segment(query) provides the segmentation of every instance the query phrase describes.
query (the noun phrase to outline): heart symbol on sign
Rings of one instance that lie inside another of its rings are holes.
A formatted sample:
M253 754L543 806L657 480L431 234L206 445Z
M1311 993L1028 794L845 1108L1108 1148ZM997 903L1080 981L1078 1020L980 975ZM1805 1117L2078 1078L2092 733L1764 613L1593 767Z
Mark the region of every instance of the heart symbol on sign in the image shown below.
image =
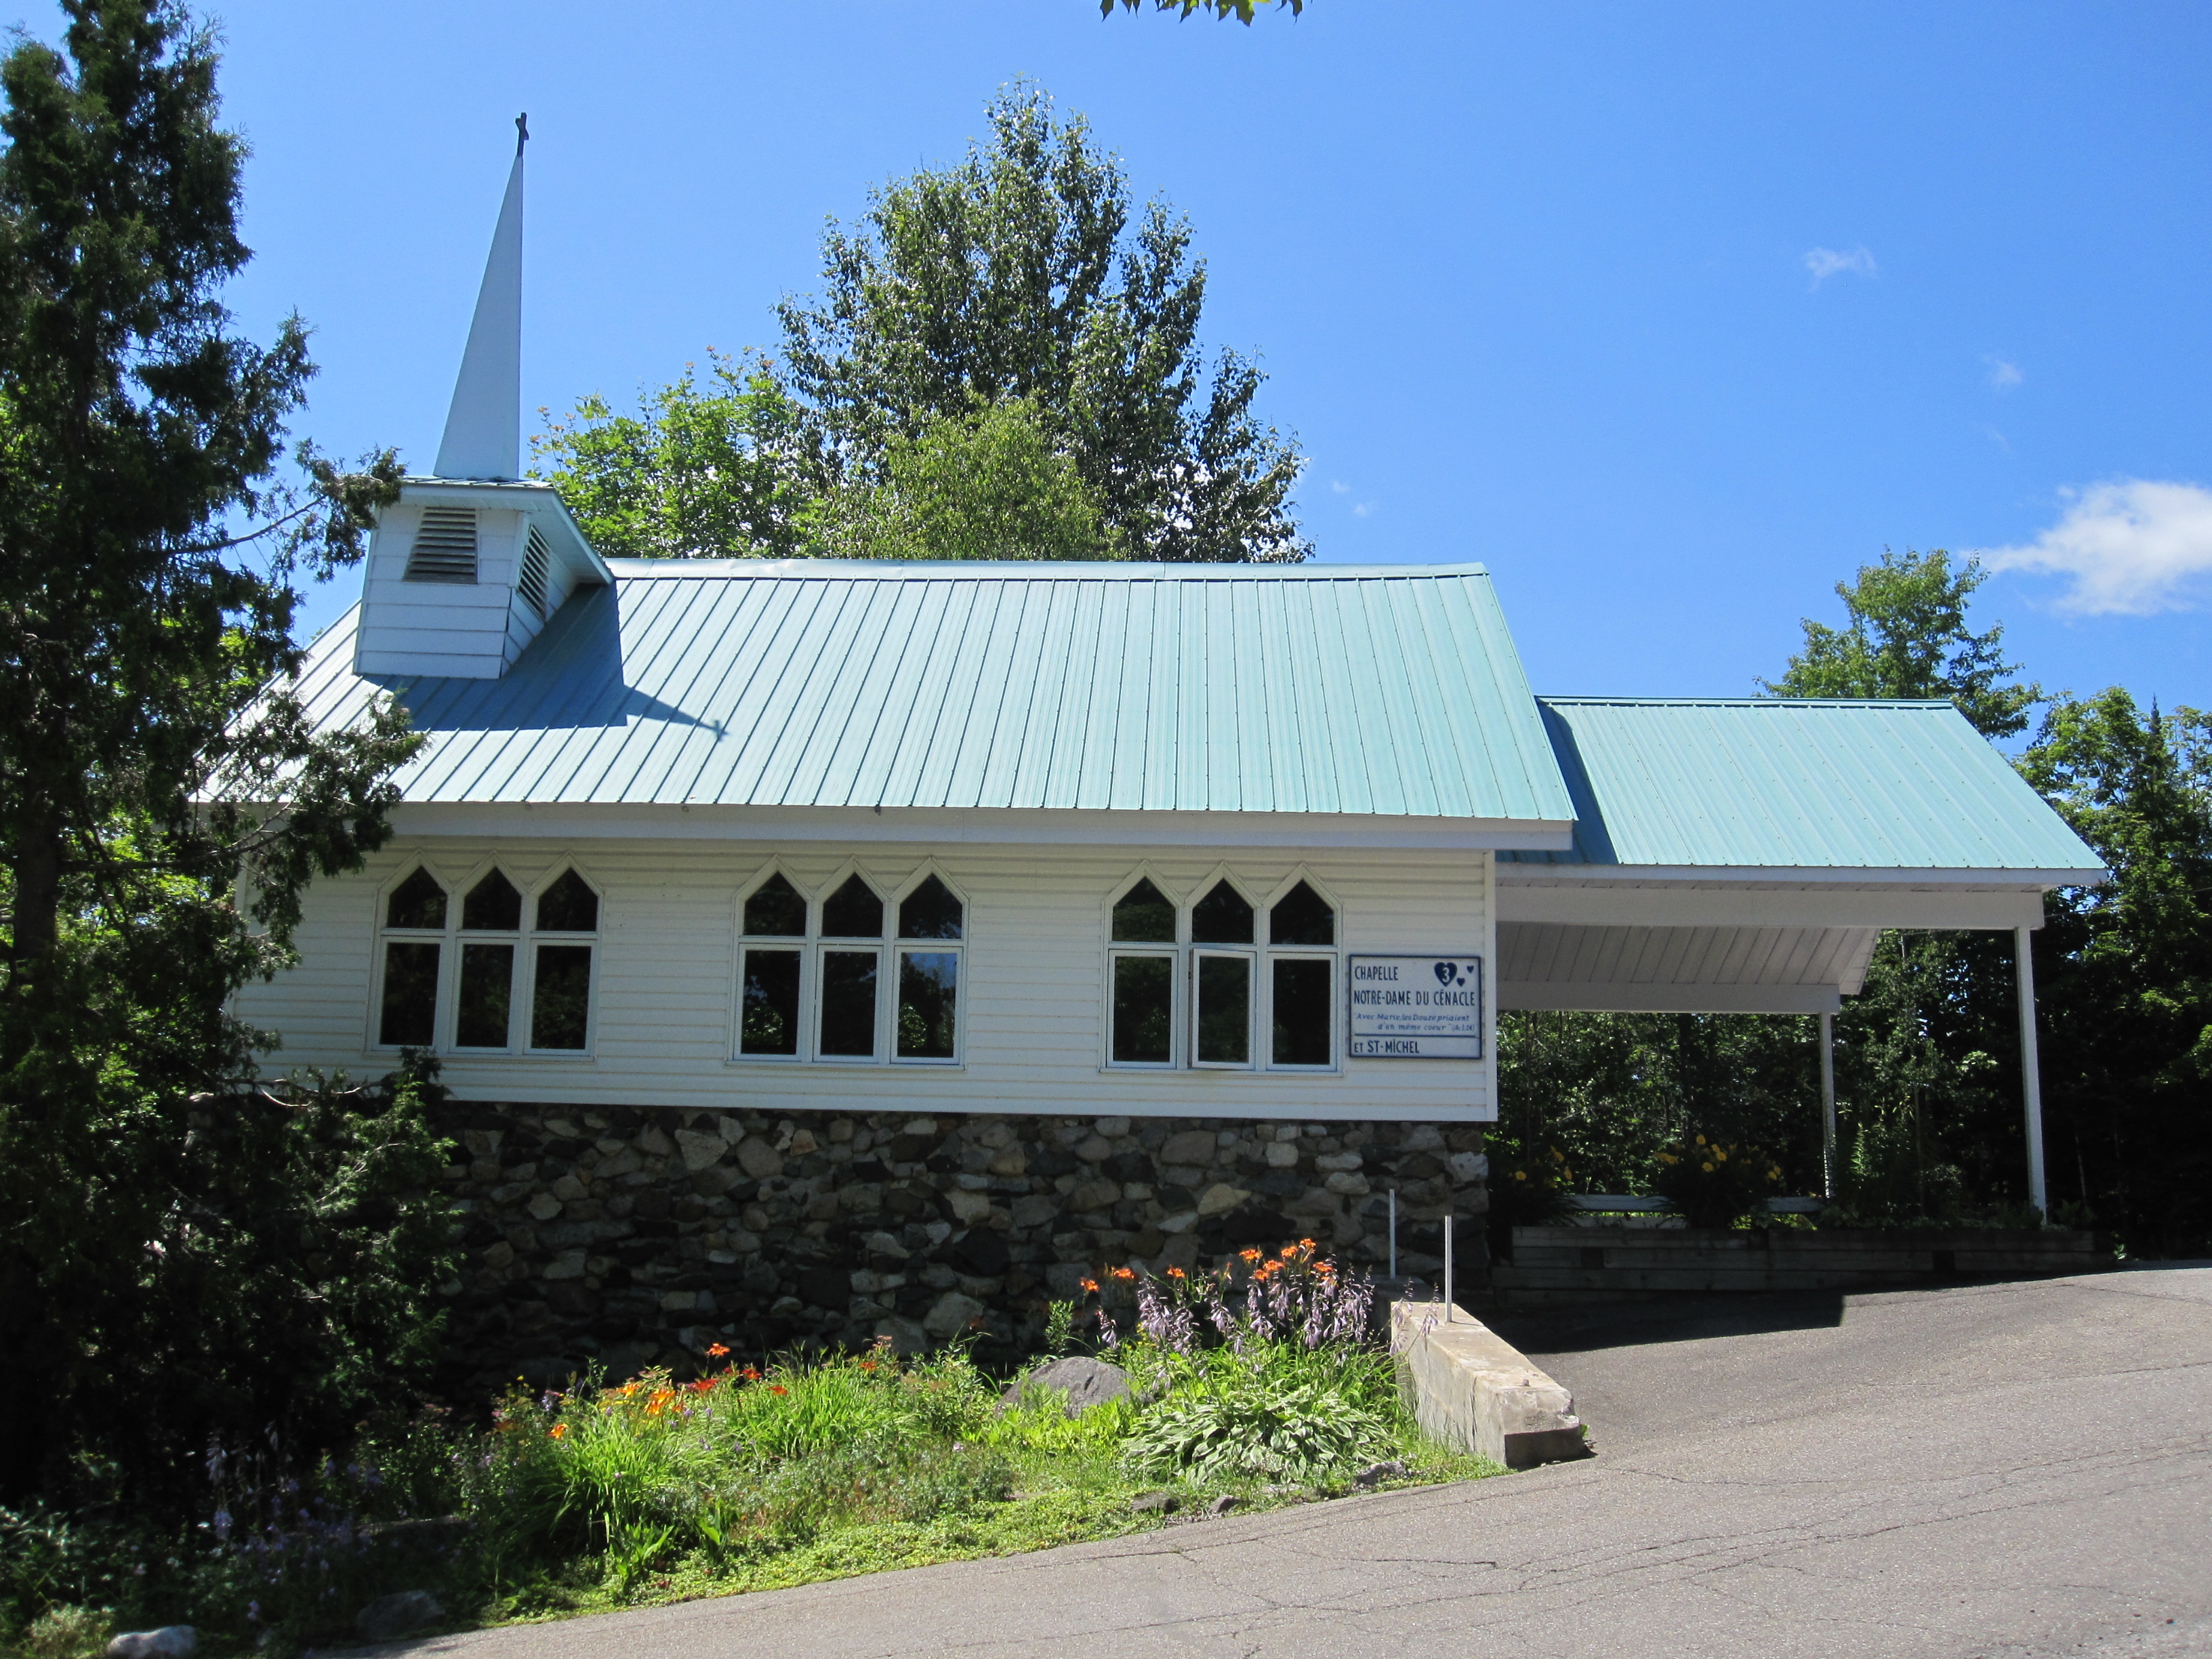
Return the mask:
M1455 966L1452 963L1438 962L1433 965L1433 970L1440 983L1449 985L1452 983L1455 975Z

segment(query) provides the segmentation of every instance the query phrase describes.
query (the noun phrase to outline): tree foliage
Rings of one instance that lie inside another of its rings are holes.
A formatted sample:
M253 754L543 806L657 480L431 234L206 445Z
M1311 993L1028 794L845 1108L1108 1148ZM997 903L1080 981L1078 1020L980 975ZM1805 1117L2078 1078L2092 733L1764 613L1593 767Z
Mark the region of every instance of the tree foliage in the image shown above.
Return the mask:
M2013 680L2018 668L2002 659L2001 626L1975 635L1966 624L1969 602L1987 575L1974 559L1956 566L1941 549L1898 555L1886 549L1879 564L1861 567L1853 583L1838 583L1835 591L1845 605L1846 623L1840 629L1803 618L1804 643L1780 680L1760 683L1768 694L1782 696L1950 700L1986 738L2014 736L2027 727L2030 708L2043 696L2038 686Z
M856 480L822 496L805 518L811 544L822 555L844 558L1078 560L1109 556L1117 550L1103 525L1099 507L1072 459L1055 449L1035 405L1021 398L979 407L967 416L936 416L914 437L894 432L887 442L879 482Z
M218 125L214 43L173 5L140 0L69 0L64 50L19 38L0 78L0 1492L52 1486L70 1454L113 1440L103 1424L137 1369L181 1362L171 1295L216 1228L190 1148L252 1073L254 1038L224 1012L233 990L283 962L302 887L313 876L353 866L386 838L390 773L416 743L388 702L353 731L318 736L295 696L295 580L358 559L374 510L396 498L399 465L387 451L345 472L301 445L296 483L283 471L286 428L312 373L304 326L289 319L265 348L234 333L219 291L249 257L236 233L242 143ZM258 1357L244 1349L207 1359L205 1398L222 1398ZM252 1187L261 1172L234 1169L221 1177Z
M1189 252L1190 227L1159 200L1135 208L1119 160L1098 149L1081 117L1060 120L1044 91L1024 82L1004 90L988 110L991 137L953 166L919 172L875 190L858 224L825 232L821 294L783 301L781 359L736 375L718 362L716 389L702 392L689 374L626 417L589 398L536 447L583 526L606 550L775 555L927 547L931 557L1137 558L1170 561L1302 560L1310 550L1291 514L1291 492L1304 463L1297 446L1253 412L1262 374L1233 350L1206 356L1197 338L1206 268ZM969 452L989 458L988 477L952 496L916 480L941 459Z
M1270 0L1152 0L1156 11L1177 13L1182 20L1208 10L1218 19L1224 20L1233 16L1249 27L1260 9L1270 3ZM1275 0L1293 16L1302 15L1304 0ZM1118 0L1123 9L1133 14L1141 10L1144 0ZM1101 17L1111 18L1116 0L1100 0Z
M796 410L763 359L734 360L712 352L705 386L690 365L677 380L648 394L635 414L619 414L598 393L586 397L533 442L535 458L550 463L562 497L599 553L622 557L795 556L805 550L799 514L812 500L799 465Z

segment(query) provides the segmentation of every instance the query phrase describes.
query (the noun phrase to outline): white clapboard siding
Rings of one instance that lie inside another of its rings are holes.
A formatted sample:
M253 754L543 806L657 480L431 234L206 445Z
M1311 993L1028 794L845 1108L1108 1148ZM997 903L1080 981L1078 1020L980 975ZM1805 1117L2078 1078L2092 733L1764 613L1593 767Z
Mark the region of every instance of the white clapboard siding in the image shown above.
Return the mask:
M473 584L404 580L404 573L422 516L422 505L404 499L381 516L368 555L356 664L362 674L495 678L518 657L543 623L515 592L526 521L521 510L501 507L477 507L477 580Z
M310 890L297 939L301 965L240 994L240 1016L282 1036L270 1070L310 1066L365 1075L388 1070L394 1056L367 1047L380 894L419 862L428 864L455 896L495 861L526 892L574 864L603 894L592 1048L589 1058L447 1056L443 1079L465 1100L674 1107L1156 1115L1267 1118L1487 1121L1495 1115L1492 1060L1346 1060L1337 1073L1108 1070L1103 1064L1108 899L1142 869L1171 897L1188 902L1224 870L1261 905L1302 873L1337 903L1341 952L1495 955L1487 853L1409 850L1218 853L1087 848L718 843L635 840L501 842L455 837L393 843L362 875L320 882ZM800 1064L732 1060L738 895L772 865L816 901L854 867L889 896L933 869L966 900L963 1060L958 1066Z

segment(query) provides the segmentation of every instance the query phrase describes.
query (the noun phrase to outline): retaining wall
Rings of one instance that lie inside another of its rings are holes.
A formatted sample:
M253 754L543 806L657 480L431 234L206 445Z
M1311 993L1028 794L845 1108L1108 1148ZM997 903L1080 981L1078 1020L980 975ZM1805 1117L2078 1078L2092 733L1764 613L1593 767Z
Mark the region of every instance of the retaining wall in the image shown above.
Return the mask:
M1070 1297L1103 1266L1212 1267L1237 1249L1312 1237L1346 1264L1379 1270L1388 1253L1386 1191L1399 1189L1401 1271L1435 1273L1442 1214L1477 1215L1487 1209L1480 1126L1110 1117L789 1114L522 1106L448 1106L444 1127L465 1150L445 1179L465 1218L466 1254L453 1306L444 1389L457 1404L476 1404L520 1376L542 1387L597 1363L617 1376L657 1364L686 1376L714 1343L750 1358L804 1343L865 1347L883 1334L908 1351L976 1330L988 1352L1026 1350L1040 1338L1047 1300ZM1480 1226L1460 1229L1460 1272L1480 1272Z

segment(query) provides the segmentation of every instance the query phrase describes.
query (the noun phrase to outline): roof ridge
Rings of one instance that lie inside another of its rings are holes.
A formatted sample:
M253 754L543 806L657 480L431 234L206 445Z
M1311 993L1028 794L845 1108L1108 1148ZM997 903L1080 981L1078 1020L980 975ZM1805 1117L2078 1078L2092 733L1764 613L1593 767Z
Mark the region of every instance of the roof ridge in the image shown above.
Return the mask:
M1487 567L1479 562L1442 562L1425 564L1278 564L1234 562L1178 563L1109 561L868 561L735 557L720 558L608 558L609 569L623 580L830 579L886 580L1011 579L1044 580L1163 580L1182 581L1324 580L1488 578Z

